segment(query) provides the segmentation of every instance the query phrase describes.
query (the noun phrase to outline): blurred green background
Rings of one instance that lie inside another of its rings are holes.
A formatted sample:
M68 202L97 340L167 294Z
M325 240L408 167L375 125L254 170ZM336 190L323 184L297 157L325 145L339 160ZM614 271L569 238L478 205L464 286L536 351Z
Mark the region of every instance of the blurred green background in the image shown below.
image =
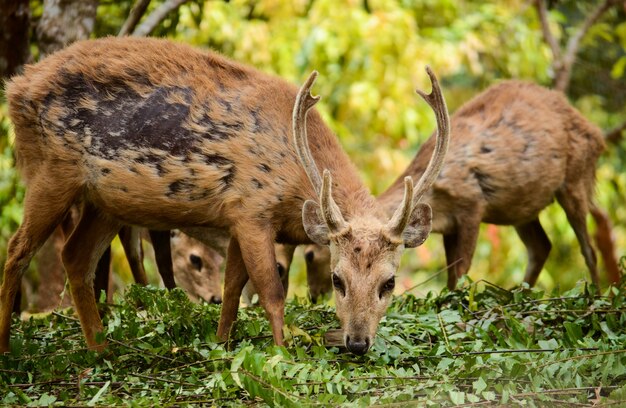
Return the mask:
M430 90L424 67L429 64L439 77L451 112L493 83L510 78L526 79L551 87L555 73L553 55L545 40L533 0L478 1L474 0L300 0L288 1L274 0L189 1L170 13L151 34L211 49L298 84L314 69L321 72L313 93L323 96L318 107L374 193L379 195L400 174L435 128L435 119L429 107L414 93L415 88ZM591 121L606 131L624 123L626 92L626 2L617 2L594 23L581 41L568 91L569 100ZM471 280L485 279L508 288L522 282L527 254L512 227L483 226L470 273ZM540 217L554 247L537 285L549 289L557 285L566 288L589 276L573 232L559 206L551 205ZM626 246L626 209L623 198L626 187L624 164L626 142L618 137L601 158L597 173L597 202L610 216L618 256L624 255ZM0 261L4 262L7 241L21 221L23 189L13 168L11 131L3 92L0 102ZM446 265L441 236L433 234L423 247L406 251L397 290L407 289L427 279ZM548 1L548 21L556 39L563 47L584 21L603 1ZM118 34L134 2L102 0L98 5L92 38ZM301 255L292 269L292 292L301 296L307 292ZM116 244L114 268L125 281L131 280L122 250ZM416 295L445 287L445 272L413 291ZM31 27L36 25L44 9L43 1L30 1ZM29 41L32 60L36 61L40 51L34 29ZM151 1L146 16L164 2ZM601 278L607 279L600 259ZM595 227L590 217L589 226L592 232ZM154 266L148 266L155 280Z

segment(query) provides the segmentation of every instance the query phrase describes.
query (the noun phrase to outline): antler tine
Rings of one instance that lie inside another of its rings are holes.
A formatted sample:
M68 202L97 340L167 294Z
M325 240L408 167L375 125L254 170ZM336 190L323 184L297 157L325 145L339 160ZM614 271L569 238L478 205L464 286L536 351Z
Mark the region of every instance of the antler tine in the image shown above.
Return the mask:
M400 237L401 236L409 221L413 207L413 191L414 187L411 175L404 178L404 186L405 184L404 195L402 205L397 208L389 222L388 225L389 230L392 236Z
M426 94L420 90L415 90L431 107L435 113L437 124L437 128L436 145L426 170L418 182L415 188L413 198L413 207L418 203L422 196L432 185L438 176L443 165L449 142L450 134L450 121L447 106L437 79L431 68L427 65L426 70L432 84L432 90L430 94Z
M313 71L305 82L301 87L297 95L293 111L292 122L295 146L298 157L316 193L319 197L322 184L319 172L310 152L308 145L306 126L306 117L309 110L320 100L320 96L312 97L310 91L318 75L318 71Z
M323 173L323 182L320 197L321 200L320 205L322 211L322 215L330 231L334 233L340 232L346 228L347 224L339 208L332 197L332 178L329 170L325 169Z

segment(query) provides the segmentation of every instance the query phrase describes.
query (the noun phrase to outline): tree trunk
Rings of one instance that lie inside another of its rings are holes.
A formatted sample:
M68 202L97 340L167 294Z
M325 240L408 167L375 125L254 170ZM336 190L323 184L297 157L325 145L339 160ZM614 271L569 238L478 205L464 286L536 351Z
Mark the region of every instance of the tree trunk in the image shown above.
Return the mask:
M30 19L29 10L29 0L0 0L0 78L7 78L18 72L22 65L27 62L29 55L28 38L29 40L29 23Z
M72 43L79 40L88 39L95 26L96 15L98 4L98 0L83 0L79 1L69 0L44 0L44 10L36 30L41 56L47 55L59 50Z

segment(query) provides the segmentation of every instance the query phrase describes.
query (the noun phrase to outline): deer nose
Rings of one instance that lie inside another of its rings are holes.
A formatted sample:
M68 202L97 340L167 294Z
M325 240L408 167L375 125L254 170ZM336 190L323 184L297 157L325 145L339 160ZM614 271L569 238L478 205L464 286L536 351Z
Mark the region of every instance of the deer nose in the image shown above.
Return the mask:
M369 338L362 339L358 338L352 338L348 335L346 338L346 346L348 350L354 354L359 355L364 355L368 350L370 346Z
M221 296L217 295L212 295L210 299L210 303L215 304L220 304L222 303L222 299Z

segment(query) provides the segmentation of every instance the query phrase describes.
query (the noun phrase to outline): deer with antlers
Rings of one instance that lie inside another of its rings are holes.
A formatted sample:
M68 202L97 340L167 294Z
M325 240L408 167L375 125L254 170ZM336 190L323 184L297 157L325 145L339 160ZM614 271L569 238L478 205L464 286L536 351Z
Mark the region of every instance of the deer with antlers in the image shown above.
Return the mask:
M505 81L488 89L462 106L451 118L451 140L446 162L437 180L424 195L423 200L434 208L433 232L442 233L448 268L448 289L456 288L458 278L468 272L477 241L480 223L514 226L528 252L525 282L534 285L549 255L551 243L539 220L539 213L556 199L564 210L577 238L593 283L599 285L595 252L591 243L586 224L587 213L594 208L593 199L596 163L605 146L601 131L571 106L561 92L553 91L532 83L517 81ZM381 206L392 212L402 199L403 177L408 176L419 177L425 170L436 143L433 135L421 148L407 169L377 200ZM331 283L328 249L309 245L305 250L310 295L313 299L329 290Z
M344 330L346 348L361 355L371 347L378 323L389 303L402 250L422 244L431 230L431 208L419 200L438 176L446 153L449 131L448 111L434 73L428 71L434 90L428 95L418 91L436 113L439 134L430 164L415 188L410 177L404 178L404 198L390 220L360 180L355 168L313 106L320 99L309 94L317 74L313 73L299 91L284 81L215 55L161 39L109 38L79 42L26 69L24 75L13 78L7 86L10 115L15 127L17 164L27 185L23 222L10 241L0 297L0 352L9 349L11 308L20 279L33 255L76 202L81 209L80 219L64 246L62 255L75 305L88 346L101 350L95 334L104 330L94 300L93 279L96 262L122 225L136 225L155 230L181 229L189 234L187 227L225 229L230 233L218 336L226 340L236 319L242 289L249 278L259 292L260 304L267 312L276 345L283 345L284 291L275 267L274 242L294 244L314 243L330 245L338 315Z

